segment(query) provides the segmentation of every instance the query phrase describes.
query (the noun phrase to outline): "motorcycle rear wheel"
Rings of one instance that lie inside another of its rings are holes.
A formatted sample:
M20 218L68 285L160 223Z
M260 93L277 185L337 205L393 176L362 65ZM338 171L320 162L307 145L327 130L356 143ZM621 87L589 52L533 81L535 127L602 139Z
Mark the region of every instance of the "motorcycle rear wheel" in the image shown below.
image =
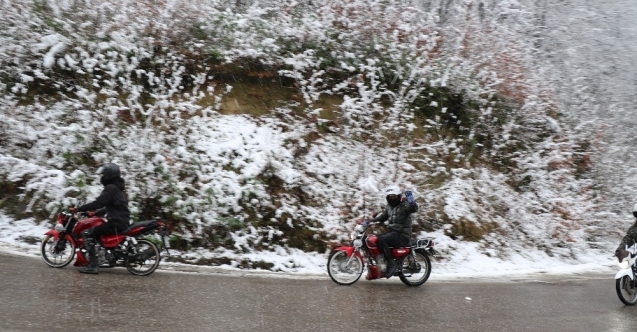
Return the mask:
M409 286L416 287L425 283L429 278L431 271L431 262L428 255L418 252L414 252L413 256L409 255L404 258L402 262L402 270L399 277L402 282Z
M364 265L362 259L356 255L353 256L348 266L347 263L349 259L346 252L341 250L337 250L332 252L329 256L327 266L328 274L333 281L340 285L350 285L358 281L362 274Z
M136 248L136 253L129 253L130 256L127 262L126 267L131 274L141 276L146 276L154 272L157 268L161 259L159 250L155 244L145 239L139 239Z
M71 263L75 255L75 243L71 241L68 241L65 239L60 238L56 241L52 235L47 235L43 240L41 246L41 255L45 263L50 266L56 268L61 268L66 266ZM66 243L63 250L57 250L60 248L56 248L61 241L65 241Z
M629 305L633 305L637 304L637 287L635 287L635 282L633 282L629 276L624 276L616 280L616 290L619 298L624 304Z

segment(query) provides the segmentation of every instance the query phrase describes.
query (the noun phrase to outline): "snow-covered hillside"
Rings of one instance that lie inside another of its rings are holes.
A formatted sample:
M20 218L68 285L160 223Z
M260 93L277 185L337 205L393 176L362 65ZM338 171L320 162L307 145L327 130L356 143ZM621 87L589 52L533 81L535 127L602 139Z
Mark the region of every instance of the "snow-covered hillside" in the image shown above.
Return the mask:
M451 8L429 3L429 7L410 1L177 1L15 1L0 3L0 209L0 240L18 242L16 230L31 222L43 228L58 210L95 196L102 190L94 172L101 163L113 161L122 166L131 207L136 218L160 217L169 220L182 261L203 264L220 264L294 272L319 266L331 246L343 239L356 220L379 210L383 203L379 189L394 182L415 192L422 209L416 215L416 236L436 236L445 265L457 267L480 256L512 268L519 259L542 262L547 258L570 261L599 249L608 250L616 239L607 236L608 229L600 220L600 179L594 177L591 155L597 138L579 135L567 122L544 63L536 58L535 38L524 38L536 20L513 0L486 6L480 1L466 1Z

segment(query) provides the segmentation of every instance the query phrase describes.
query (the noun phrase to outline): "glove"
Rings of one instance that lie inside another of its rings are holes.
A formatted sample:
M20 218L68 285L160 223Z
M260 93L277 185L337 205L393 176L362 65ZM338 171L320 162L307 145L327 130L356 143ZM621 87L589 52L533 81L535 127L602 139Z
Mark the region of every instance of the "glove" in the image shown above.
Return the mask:
M88 217L94 217L95 215L95 211L90 211L87 213Z
M620 264L626 257L630 256L629 255L629 252L623 249L617 249L615 252L615 257L617 257Z
M363 226L365 227L369 226L371 222L369 221L371 220L364 220L362 223Z
M406 191L405 194L405 196L409 204L413 204L415 202L414 200L413 193L410 191Z
M78 212L77 209L78 208L72 207L71 207L67 210L70 210L68 211L74 214Z

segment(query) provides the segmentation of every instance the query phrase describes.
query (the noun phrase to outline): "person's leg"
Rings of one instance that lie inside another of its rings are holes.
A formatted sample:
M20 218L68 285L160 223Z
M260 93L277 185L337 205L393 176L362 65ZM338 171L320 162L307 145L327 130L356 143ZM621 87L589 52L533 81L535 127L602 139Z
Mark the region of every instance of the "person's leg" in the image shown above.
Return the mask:
M82 232L82 236L84 237L85 244L89 257L89 265L80 269L79 272L83 273L94 274L99 274L99 263L95 247L97 243L101 243L101 237L104 235L117 233L119 229L118 225L112 224L106 223L91 229Z
M389 234L391 233L386 233L377 236L377 242L378 247L381 251L385 257L389 264L389 262L390 258L391 260L391 255L388 242Z
M101 244L102 242L101 240L102 236L121 233L121 226L120 228L118 224L108 222L106 223L101 225L94 228L93 229L93 235L97 242Z
M385 274L387 278L391 277L396 271L397 267L391 254L390 247L400 247L405 245L404 236L397 232L391 232L378 236L377 244L379 248L383 253L386 259L387 263L387 268Z
M99 264L98 260L95 246L96 246L95 236L94 232L95 228L92 229L89 229L82 232L82 236L84 240L85 247L89 257L89 265L80 268L79 272L83 273L94 274L99 274Z

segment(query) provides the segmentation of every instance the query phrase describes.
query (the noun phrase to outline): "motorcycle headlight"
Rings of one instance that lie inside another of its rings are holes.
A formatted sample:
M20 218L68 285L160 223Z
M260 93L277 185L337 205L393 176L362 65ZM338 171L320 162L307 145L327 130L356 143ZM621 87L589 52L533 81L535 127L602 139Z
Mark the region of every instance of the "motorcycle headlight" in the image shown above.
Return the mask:
M64 230L64 226L61 224L57 223L56 225L55 223L54 229L59 232L63 231Z
M353 243L354 247L356 247L357 248L362 246L362 240L360 239L356 239L356 241L355 239Z
M628 259L624 259L622 262L618 262L619 267L622 269L627 269L629 266L629 261Z

